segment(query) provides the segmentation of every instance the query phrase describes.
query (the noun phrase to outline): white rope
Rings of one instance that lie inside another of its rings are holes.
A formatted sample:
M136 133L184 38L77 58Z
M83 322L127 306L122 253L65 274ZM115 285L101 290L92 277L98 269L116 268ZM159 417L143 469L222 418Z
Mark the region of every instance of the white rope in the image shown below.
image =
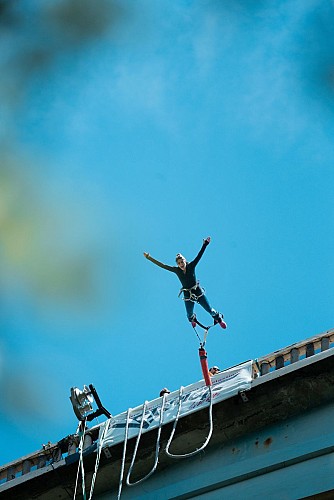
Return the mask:
M76 499L76 495L78 482L80 467L80 460L79 460L77 472L76 479L74 494L73 499L74 500Z
M210 398L209 416L210 422L210 428L209 433L205 441L201 447L197 449L192 452L185 454L178 455L170 453L169 450L176 428L178 420L180 415L182 399L183 388L181 385L179 392L179 402L177 415L175 419L173 427L172 432L166 446L165 450L167 455L172 458L185 458L190 457L195 455L201 451L206 447L210 440L212 435L213 429L213 422L212 411L213 399L212 386L209 386Z
M162 402L159 424L157 439L156 444L155 459L153 467L149 473L144 477L136 482L132 483L130 482L130 478L138 449L144 421L146 408L148 403L146 400L143 406L143 411L138 435L132 459L125 483L129 486L133 486L142 482L152 475L155 471L157 467L160 447L160 439L163 420L166 394L164 394ZM213 432L213 418L212 413L213 399L212 386L209 386L210 400L209 414L210 422L210 428L209 433L205 441L201 447L189 453L180 455L173 454L169 452L169 448L173 439L181 410L183 389L182 385L179 390L179 400L178 409L171 434L165 449L167 455L172 458L185 458L193 456L199 453L206 447L210 440ZM130 415L133 409L129 408L127 412L124 436L124 442L120 476L117 500L120 500L122 490L126 456Z
M160 439L163 420L166 395L165 393L163 396L160 414L159 426L158 431L156 443L154 464L150 472L138 481L131 483L130 478L136 457L142 433L143 423L144 423L146 407L148 403L146 400L143 406L143 411L138 435L131 463L126 480L126 484L129 486L133 486L138 484L149 478L155 471L157 467L160 447Z
M100 458L105 438L107 434L109 428L109 424L111 419L108 419L104 424L104 426L101 433L101 425L100 429L99 446L98 444L97 454L94 473L92 479L89 497L89 500L93 499L92 498L95 485L96 478L99 465Z
M118 492L117 500L119 500L121 496L122 487L123 479L125 464L126 452L128 437L128 432L130 417L132 410L130 407L127 412L126 423L125 428L124 439L124 443L122 460L120 476Z
M85 474L83 460L83 446L85 434L86 424L86 419L85 419L83 424L83 428L82 433L79 444L79 460L77 472L75 488L73 500L75 500L77 491L78 481L80 468L81 468L82 482L82 491L83 499L86 500L85 483Z

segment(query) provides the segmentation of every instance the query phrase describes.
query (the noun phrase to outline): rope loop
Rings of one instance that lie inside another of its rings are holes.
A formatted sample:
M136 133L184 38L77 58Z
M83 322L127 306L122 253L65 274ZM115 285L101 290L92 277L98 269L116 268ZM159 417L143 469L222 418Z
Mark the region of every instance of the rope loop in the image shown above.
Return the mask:
M150 472L138 481L131 483L130 478L136 457L142 433L143 424L144 420L146 407L148 403L146 400L143 406L143 411L140 426L139 432L137 438L135 447L131 463L127 476L126 483L129 486L133 486L138 484L142 482L151 476L155 471L157 467L160 448L160 439L164 413L165 402L166 398L166 393L163 396L160 413L160 417L157 438L156 443L154 464Z
M172 458L187 458L195 455L202 451L208 444L211 438L213 430L213 422L212 411L213 399L212 386L208 386L210 395L209 419L210 425L209 433L205 441L201 447L189 453L179 455L170 453L169 450L171 443L173 439L176 428L180 414L182 401L183 388L181 385L179 392L179 400L178 411L176 416L171 434L166 446L165 450L167 455Z

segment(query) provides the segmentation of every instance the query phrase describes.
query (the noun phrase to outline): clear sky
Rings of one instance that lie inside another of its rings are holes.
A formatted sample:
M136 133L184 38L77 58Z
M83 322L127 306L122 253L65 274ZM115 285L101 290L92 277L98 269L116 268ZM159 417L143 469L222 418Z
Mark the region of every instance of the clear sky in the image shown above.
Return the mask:
M53 63L30 77L19 106L10 114L10 151L2 169L2 204L1 297L0 384L2 404L0 410L1 464L39 449L44 442L55 442L76 431L77 423L69 399L70 387L94 384L105 407L114 415L156 397L165 385L172 391L201 379L197 338L187 321L182 300L177 298L180 286L176 277L145 260L143 251L172 266L177 252L193 260L206 236L212 239L196 271L212 305L224 314L229 329L210 329L207 345L209 364L227 368L333 328L334 235L333 228L334 145L334 3L329 0L261 0L203 1L122 0L117 22L88 43L57 54ZM205 323L210 317L197 305L198 318ZM27 1L26 9L35 9L39 2Z

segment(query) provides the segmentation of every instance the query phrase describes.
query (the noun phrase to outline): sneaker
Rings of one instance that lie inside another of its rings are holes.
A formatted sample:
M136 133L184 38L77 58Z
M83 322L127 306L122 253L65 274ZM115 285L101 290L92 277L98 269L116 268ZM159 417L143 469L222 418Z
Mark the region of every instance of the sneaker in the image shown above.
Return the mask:
M214 324L220 323L218 324L224 329L228 328L227 327L227 325L223 320L223 315L221 313L217 313L217 314L214 318Z
M196 316L194 313L191 318L188 320L190 321L193 328L195 328L197 325L196 320Z

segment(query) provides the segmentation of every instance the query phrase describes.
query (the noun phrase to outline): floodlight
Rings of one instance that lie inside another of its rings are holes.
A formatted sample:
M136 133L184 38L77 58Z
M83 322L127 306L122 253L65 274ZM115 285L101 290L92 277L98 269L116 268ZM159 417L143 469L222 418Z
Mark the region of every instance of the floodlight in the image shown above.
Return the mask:
M87 416L87 414L93 411L92 402L93 404L94 399L88 387L85 384L82 391L76 387L71 387L71 392L70 399L75 413L77 417L80 421L84 420Z
M99 397L94 387L91 383L88 388L85 384L82 391L76 387L72 387L70 391L71 391L70 399L73 407L74 412L80 422L86 419L86 420L90 421L94 419L94 418L103 414L107 416L107 418L111 418L111 414L103 407ZM99 409L93 412L93 408L92 404L94 400Z
M87 402L92 403L93 403L94 399L90 390L88 386L84 385L82 391L76 388L73 388L75 393L75 397L77 401L79 404L80 405L86 404Z

